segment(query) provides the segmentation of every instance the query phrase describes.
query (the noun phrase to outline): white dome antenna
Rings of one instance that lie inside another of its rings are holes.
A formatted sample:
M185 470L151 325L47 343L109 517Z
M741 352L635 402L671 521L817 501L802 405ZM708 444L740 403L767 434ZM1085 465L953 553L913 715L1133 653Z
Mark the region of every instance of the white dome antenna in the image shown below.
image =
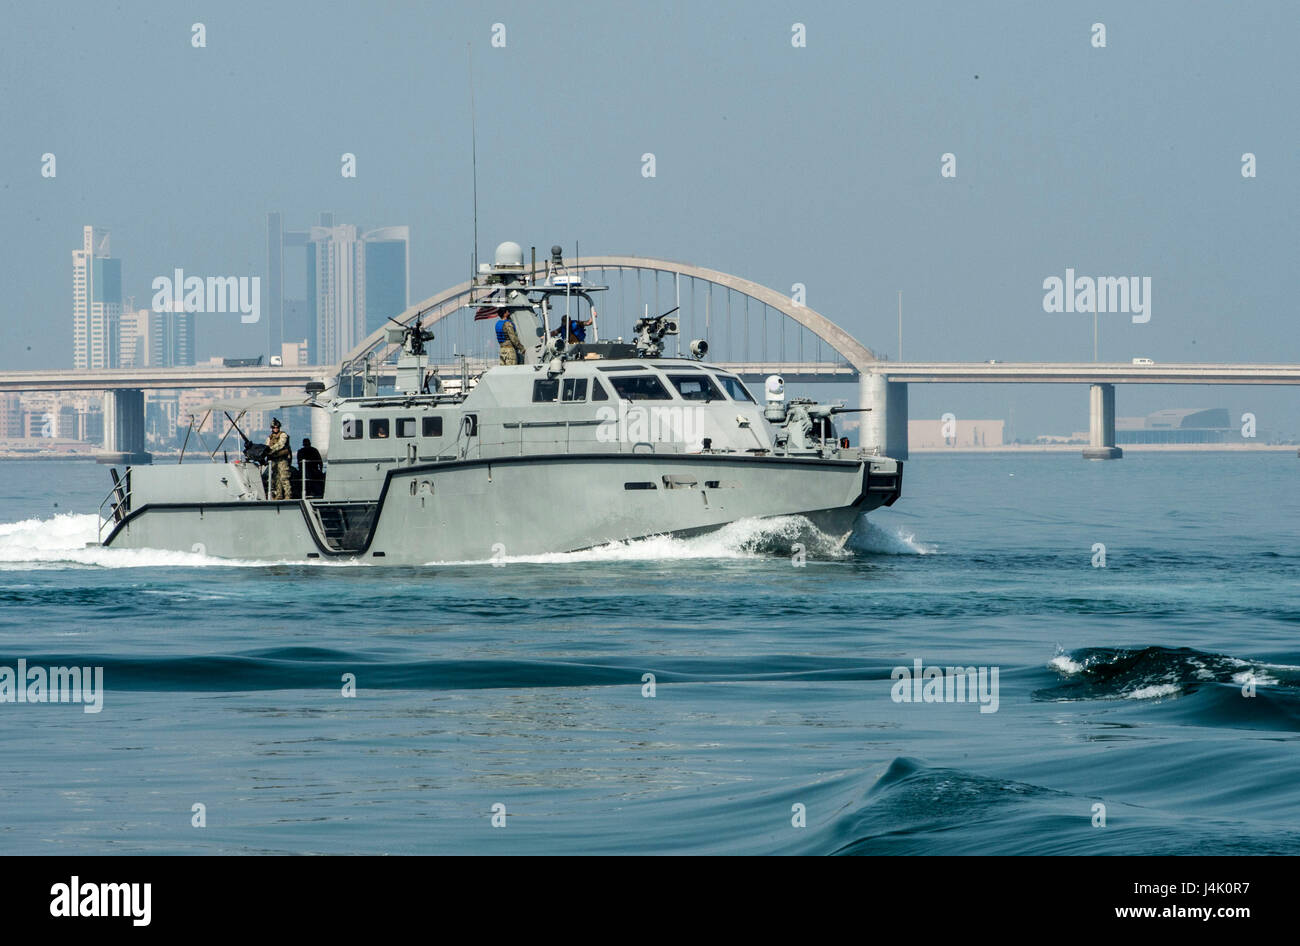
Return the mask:
M505 269L522 271L524 264L524 252L520 245L512 241L506 241L497 246L494 255L494 269Z

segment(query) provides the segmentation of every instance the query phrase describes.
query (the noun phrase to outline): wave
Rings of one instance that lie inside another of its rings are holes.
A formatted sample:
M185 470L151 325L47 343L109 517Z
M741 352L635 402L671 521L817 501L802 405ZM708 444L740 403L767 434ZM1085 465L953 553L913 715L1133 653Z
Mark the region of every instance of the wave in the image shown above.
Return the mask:
M838 799L841 808L829 825L808 835L803 852L849 855L907 854L964 855L1047 855L1128 854L1137 849L1149 854L1225 854L1246 853L1295 854L1300 852L1300 833L1291 826L1225 819L1183 821L1150 807L1101 796L1084 795L1043 785L928 764L914 758L896 757L865 792L860 784L851 786L852 795ZM1092 825L1101 801L1108 819L1123 829L1102 831Z
M676 657L651 656L580 660L483 658L383 661L366 654L321 647L289 646L238 653L167 657L53 653L0 656L0 664L10 666L21 655L29 666L102 666L108 690L148 692L245 692L269 690L339 689L344 674L354 674L358 690L456 690L570 688L621 686L640 689L646 673L654 674L657 687L685 683L888 681L892 667L846 658L813 658L796 655L770 655L748 658Z
M1150 646L1129 648L1088 648L1056 655L1047 666L1061 678L1056 685L1035 692L1034 699L1056 701L1110 699L1159 700L1195 693L1199 688L1214 684L1243 688L1249 685L1300 692L1300 667L1245 659L1184 648Z
M938 552L936 547L918 540L915 533L898 526L882 526L864 516L858 520L856 528L846 544L848 548L854 551L871 555L930 555Z

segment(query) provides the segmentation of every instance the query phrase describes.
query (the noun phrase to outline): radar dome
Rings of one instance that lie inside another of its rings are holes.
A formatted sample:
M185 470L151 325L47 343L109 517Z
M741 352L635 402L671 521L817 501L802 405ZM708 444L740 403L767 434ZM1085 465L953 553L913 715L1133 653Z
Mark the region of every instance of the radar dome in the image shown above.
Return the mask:
M524 255L522 247L513 241L507 241L498 245L495 251L494 260L495 267L508 267L522 269L524 264Z

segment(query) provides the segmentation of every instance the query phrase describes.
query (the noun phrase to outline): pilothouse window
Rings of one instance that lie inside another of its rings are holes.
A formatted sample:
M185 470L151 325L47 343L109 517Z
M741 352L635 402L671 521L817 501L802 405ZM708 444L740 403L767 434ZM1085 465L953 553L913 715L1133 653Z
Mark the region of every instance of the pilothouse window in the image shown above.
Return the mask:
M707 375L686 376L682 375L670 375L669 377L683 399L690 401L702 401L723 400L722 393Z
M534 381L532 401L536 403L546 403L558 401L559 393L560 379L540 379Z
M396 424L396 435L400 438L411 438L416 436L416 429L415 418L411 417L409 418L398 418Z
M369 435L371 439L385 439L389 437L390 426L388 418L377 418L370 421Z
M567 378L563 380L562 400L566 402L582 401L586 400L587 378Z
M631 401L644 400L672 400L671 395L657 377L652 375L640 375L636 376L616 376L608 379L613 386L616 393L620 398Z
M427 416L422 419L422 435L425 437L443 437L443 420L442 416Z
M747 401L752 403L755 401L738 378L721 374L717 377L733 400L740 401Z
M342 421L342 435L344 440L361 439L363 434L363 423L359 420L351 419Z

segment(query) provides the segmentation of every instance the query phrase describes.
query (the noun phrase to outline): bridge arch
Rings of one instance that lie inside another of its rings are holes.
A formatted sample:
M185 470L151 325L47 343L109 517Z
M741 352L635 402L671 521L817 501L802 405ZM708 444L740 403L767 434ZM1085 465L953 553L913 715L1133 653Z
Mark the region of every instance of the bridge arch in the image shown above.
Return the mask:
M879 360L867 347L826 317L805 305L798 305L788 296L744 278L691 264L639 256L610 255L606 256L583 257L580 261L567 263L568 269L581 271L638 270L669 274L715 285L758 301L811 332L841 356L859 373L864 373ZM468 281L444 290L408 308L395 319L404 324L411 322L418 313L425 313L422 325L428 327L456 313L468 298L470 285ZM387 342L387 329L380 328L368 336L348 354L343 366L353 365L371 355L379 355L381 360L391 353L392 346Z

